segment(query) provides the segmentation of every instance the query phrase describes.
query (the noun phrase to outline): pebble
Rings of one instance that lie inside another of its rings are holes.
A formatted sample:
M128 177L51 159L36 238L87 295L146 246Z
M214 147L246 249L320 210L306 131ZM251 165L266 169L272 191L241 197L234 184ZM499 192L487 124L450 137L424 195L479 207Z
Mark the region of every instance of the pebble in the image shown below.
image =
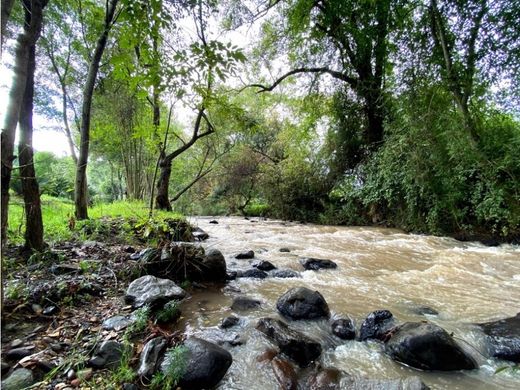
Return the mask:
M20 339L16 339L11 342L11 348L16 348L21 347L24 343L24 341Z
M72 380L76 378L76 373L74 369L69 369L67 372L66 376L68 380Z
M31 306L34 313L38 315L42 313L43 309L41 305L37 304L32 304L32 306Z

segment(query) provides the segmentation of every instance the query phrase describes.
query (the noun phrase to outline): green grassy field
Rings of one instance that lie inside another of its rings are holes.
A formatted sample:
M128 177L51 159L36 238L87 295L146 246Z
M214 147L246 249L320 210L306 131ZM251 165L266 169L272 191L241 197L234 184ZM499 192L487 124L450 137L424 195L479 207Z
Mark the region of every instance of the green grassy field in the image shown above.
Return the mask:
M77 239L81 239L81 233L78 228L82 224L75 221L76 229L71 229L69 222L74 214L74 204L72 200L52 197L43 194L41 198L45 239L49 242ZM131 218L140 222L147 221L149 212L148 205L141 201L118 201L113 203L97 204L88 210L90 219L95 221L103 217L116 217ZM9 222L8 237L10 242L18 244L23 243L23 236L25 229L25 222L23 202L21 198L12 196L9 207ZM160 211L154 211L154 219L175 218L182 218L182 216L176 213Z

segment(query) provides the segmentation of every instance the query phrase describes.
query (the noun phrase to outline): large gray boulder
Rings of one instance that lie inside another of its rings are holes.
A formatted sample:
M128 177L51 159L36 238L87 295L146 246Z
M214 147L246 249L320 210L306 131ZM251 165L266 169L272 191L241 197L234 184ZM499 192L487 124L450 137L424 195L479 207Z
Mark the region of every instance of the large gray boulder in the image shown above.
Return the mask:
M134 280L128 287L125 297L125 301L135 309L139 308L146 305L151 306L161 305L172 300L180 300L186 296L186 292L171 280L158 278L151 275L147 275Z
M182 389L209 389L217 385L224 376L232 363L232 357L230 353L217 345L195 337L190 337L183 343L186 350L186 368L180 380L179 385ZM167 356L161 365L161 371L167 374L170 365L176 363L169 361Z
M392 336L385 346L385 350L388 355L395 360L412 367L424 370L433 370L448 371L479 368L474 359L465 353L445 330L434 324L426 322L408 322L396 328Z
M387 310L378 310L373 312L368 315L361 325L360 330L360 334L359 338L361 342L369 339L373 339L384 340L387 334L395 325L395 320L392 313Z
M318 291L314 291L304 287L297 287L289 290L278 299L277 304L277 309L283 316L293 320L308 320L326 318L330 317L330 311L326 302L322 295Z
M486 335L486 337L491 355L494 357L520 363L520 312L516 316L486 323L478 324Z
M265 334L270 339L277 344L281 352L293 360L301 367L306 367L320 356L322 349L319 343L303 334L291 328L283 322L272 318L261 318L256 325L256 329Z

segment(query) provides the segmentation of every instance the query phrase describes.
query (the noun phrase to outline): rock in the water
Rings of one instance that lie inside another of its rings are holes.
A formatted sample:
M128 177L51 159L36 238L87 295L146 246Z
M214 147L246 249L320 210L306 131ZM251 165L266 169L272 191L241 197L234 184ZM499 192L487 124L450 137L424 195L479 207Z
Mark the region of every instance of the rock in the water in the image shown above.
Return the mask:
M361 325L359 338L361 342L370 339L374 339L383 340L387 332L393 328L395 324L395 320L391 312L387 310L378 310L369 314L366 318Z
M420 305L418 306L412 306L410 309L411 312L415 314L422 315L438 315L439 313L438 311L428 306Z
M238 259L253 259L255 255L254 251L251 250L247 251L241 252L235 255L235 258Z
M117 315L104 320L102 324L102 328L106 330L112 330L119 331L125 328L135 322L136 320L135 316L131 315Z
M121 343L111 340L107 340L102 343L92 358L88 361L88 365L95 368L101 368L116 369L120 364L121 359L125 348Z
M30 347L23 347L10 349L5 355L6 360L16 361L33 354L34 352L35 354L34 347L34 346Z
M1 390L21 390L31 386L34 382L33 374L31 370L24 368L19 368L14 370L11 374L1 382Z
M295 330L290 328L284 323L276 319L268 318L261 318L257 323L256 328L277 344L281 352L290 358L302 367L306 367L320 356L322 349L319 343L303 334Z
M307 270L333 269L337 268L337 264L333 261L326 259L310 258L306 257L308 258L304 258L300 259L300 264Z
M222 320L222 322L220 326L223 329L227 329L237 325L240 321L240 320L238 317L234 316L228 316Z
M151 378L155 372L157 368L160 357L165 350L167 346L167 341L162 337L157 337L152 339L146 343L140 356L140 361L138 371L139 376L147 378Z
M512 317L495 321L479 324L483 331L487 336L490 351L492 356L498 358L520 363L520 312L514 317Z
M210 327L196 332L192 335L194 336L212 343L216 344L220 346L230 346L232 347L245 344L245 339L241 335L235 332L225 330L222 328L218 328Z
M295 369L289 361L276 357L271 360L271 365L274 372L275 377L280 385L280 389L285 390L297 390L298 386L298 377Z
M390 340L386 343L385 350L389 356L396 360L409 366L424 370L434 370L447 371L479 368L474 359L466 354L456 343L453 339L445 330L434 324L426 322L408 322L398 327Z
M346 340L350 340L355 339L355 328L353 323L351 319L347 318L348 319L338 319L333 321L331 325L332 333L336 336L342 339Z
M279 252L286 253L287 253L291 252L289 248L285 247L283 247L279 249Z
M310 390L340 390L341 371L337 369L332 367L328 368L323 368L319 367L318 369L314 371L308 379L306 388Z
M272 359L278 355L278 351L275 349L267 349L267 350L258 356L257 355L256 361L259 362L271 361Z
M209 234L205 232L205 231L198 227L192 230L192 234L195 240L203 241L209 238Z
M253 264L253 267L263 271L268 271L276 269L276 267L270 262L265 260L261 260L256 263Z
M220 223L216 220L212 220L208 222L211 224L218 224Z
M261 270L254 268L253 268L237 274L237 276L242 277L255 278L259 279L263 279L268 277L267 273Z
M313 291L305 287L297 287L289 290L278 299L277 304L278 311L285 317L295 320L305 320L325 318L329 318L330 312L327 303L321 294L317 291Z
M236 279L238 275L237 271L227 271L226 274L226 280L236 280Z
M297 272L292 270L286 269L282 270L274 270L271 274L271 276L281 278L296 278L302 276Z
M186 369L179 382L179 386L184 389L204 389L213 388L223 377L226 373L232 362L232 357L230 353L217 345L201 339L190 337L183 343L187 350L186 355ZM166 357L161 366L161 371L166 374L171 363Z
M227 279L227 272L226 263L225 259L223 255L219 250L215 249L209 249L206 253L202 261L201 268L200 276L200 280L205 281L223 281Z
M163 304L172 300L179 300L185 297L186 292L172 281L168 279L161 279L151 275L146 275L135 280L130 284L126 292L125 301L133 306L134 309L147 305L154 306L152 305Z
M260 301L256 299L245 297L236 297L233 301L232 306L231 304L231 309L237 311L244 311L253 309L257 308L261 306L261 301Z
M346 388L349 390L429 390L429 387L423 383L419 377L413 375L413 377L393 379L371 379L359 378L352 381Z

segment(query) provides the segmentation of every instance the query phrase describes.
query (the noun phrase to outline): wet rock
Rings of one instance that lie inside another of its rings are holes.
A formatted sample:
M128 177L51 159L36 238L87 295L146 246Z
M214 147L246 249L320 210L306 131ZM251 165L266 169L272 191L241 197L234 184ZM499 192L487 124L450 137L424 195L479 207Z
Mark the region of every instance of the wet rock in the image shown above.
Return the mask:
M369 314L362 324L361 324L359 340L364 341L370 339L374 339L383 340L387 332L393 328L395 324L395 320L392 313L387 310L378 310Z
M271 276L281 278L297 278L302 276L297 272L292 270L286 269L282 270L274 270L271 274Z
M340 389L341 372L337 369L332 367L328 368L324 368L318 367L310 376L307 381L307 389L312 390L333 390Z
M486 336L491 355L494 357L520 363L520 312L516 316L495 321L479 324Z
M212 220L208 222L211 224L218 224L220 223L216 220Z
M214 249L207 250L203 259L201 267L200 280L207 281L223 281L227 279L227 274L226 263L225 259L223 255L218 249Z
M116 315L118 316L111 317L103 321L102 326L103 330L112 330L119 331L127 327L136 321L135 315Z
M263 271L268 271L276 269L276 268L271 262L264 260L262 260L258 262L253 264L253 267Z
M227 271L226 274L226 280L236 280L237 276L238 275L236 271Z
M286 253L287 253L291 252L289 248L285 247L283 247L279 249L279 252Z
M245 343L245 339L238 334L239 333L224 330L221 328L207 328L205 329L194 333L194 336L220 346L228 346L232 347L242 345Z
M230 353L217 345L195 337L190 337L183 344L187 348L186 357L187 361L186 370L179 381L179 387L189 389L202 389L213 388L223 377L226 373L232 362L232 357ZM161 371L166 374L169 366L174 363L165 358L161 366Z
M438 315L439 313L438 311L428 306L424 306L420 305L421 306L415 306L410 309L411 312L415 314L422 315Z
M179 300L185 297L186 293L183 289L179 287L172 281L168 279L161 279L151 275L146 275L135 280L130 284L126 292L125 301L135 309L139 308L145 305L149 305L151 306L165 303L172 300Z
M238 317L234 316L228 316L222 320L222 322L220 326L223 329L227 329L236 326L240 321L240 319Z
M348 319L338 319L333 321L331 325L332 333L336 336L344 340L351 340L355 339L355 328L352 320L347 318Z
M138 371L138 375L142 377L151 378L155 372L157 368L160 356L165 350L167 346L167 341L162 337L157 337L152 339L146 343L140 356L140 361Z
M4 355L7 360L16 361L20 360L25 357L28 356L32 355L34 352L34 346L28 346L30 347L25 347L15 348L11 349Z
M16 339L10 342L10 348L18 348L23 346L24 342L24 341L20 339Z
M68 274L78 273L81 271L79 267L77 265L73 264L59 263L61 264L53 264L50 268L50 272L55 275L59 275Z
M121 359L124 351L124 347L121 343L111 340L107 340L102 343L92 358L87 362L88 366L96 368L101 368L116 369L120 364Z
M203 241L209 238L209 234L200 228L198 227L192 230L192 234L195 240L202 241Z
M306 257L308 258L301 258L300 260L300 264L307 270L333 269L337 268L337 264L333 261L326 259L310 258Z
M237 259L253 259L255 255L254 251L250 250L248 251L241 252L233 256Z
M425 322L408 322L398 327L390 339L385 346L386 353L395 360L409 366L424 370L434 370L447 371L478 368L477 363L460 348L449 334L445 330L434 324Z
M46 306L43 310L43 315L48 315L48 316L56 314L59 312L59 308L58 307L54 305L49 305L51 306Z
M330 313L327 303L321 294L317 291L313 291L305 287L297 287L289 290L278 299L277 304L278 311L285 317L295 320L305 320L327 318L329 317Z
M293 360L301 367L306 367L320 356L322 348L319 343L303 334L291 328L281 321L271 318L261 318L256 325L256 329L265 334L266 336L277 344L281 352Z
M298 386L298 377L295 369L289 361L276 357L271 360L271 364L275 377L280 385L280 389L285 390L297 390Z
M34 382L33 374L31 370L24 368L18 368L11 373L8 377L1 381L1 390L19 390L24 389L31 386Z
M235 297L232 304L231 309L235 311L244 311L251 310L257 308L261 306L261 301L260 301L256 299L245 297Z
M413 376L414 377L391 379L371 379L359 378L352 381L346 388L350 390L429 390L429 387L423 383L419 377Z
M250 269L243 272L238 272L237 275L238 277L251 278L263 279L268 277L267 273L261 270L255 268L251 269Z

